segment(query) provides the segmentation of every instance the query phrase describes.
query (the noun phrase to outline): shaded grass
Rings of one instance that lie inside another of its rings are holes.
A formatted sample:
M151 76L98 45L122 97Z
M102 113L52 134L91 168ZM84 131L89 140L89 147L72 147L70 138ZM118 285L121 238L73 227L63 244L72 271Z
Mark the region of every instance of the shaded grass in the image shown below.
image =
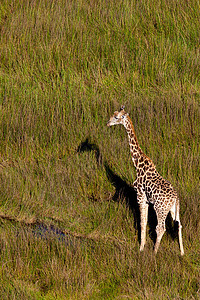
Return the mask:
M200 264L199 229L199 165L200 110L199 77L199 1L118 1L102 1L2 1L0 5L0 58L1 62L0 75L0 177L1 253L1 283L0 291L2 299L112 299L116 298L145 299L170 299L185 298L198 299L200 286L199 270ZM164 236L157 257L153 257L153 233L156 222L154 214L149 215L149 235L144 253L140 255L138 238L139 226L138 210L131 184L135 178L135 171L131 161L125 130L120 127L108 129L106 123L113 112L124 102L132 119L139 143L144 151L155 163L159 172L175 186L181 198L181 219L183 226L183 238L186 255L180 259L177 239L173 235L173 227L169 218L167 232ZM85 237L84 242L78 241L76 249L72 249L54 237L48 240L36 237L27 225L36 222Z

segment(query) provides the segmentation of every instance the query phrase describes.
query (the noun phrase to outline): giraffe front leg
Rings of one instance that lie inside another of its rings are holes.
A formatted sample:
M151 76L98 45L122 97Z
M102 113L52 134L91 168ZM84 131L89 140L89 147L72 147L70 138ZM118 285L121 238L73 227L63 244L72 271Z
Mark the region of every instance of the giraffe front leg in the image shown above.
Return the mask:
M144 246L146 241L146 230L148 215L148 206L146 196L147 195L143 194L139 196L140 200L139 198L140 215L141 234L141 240L140 251L142 251L144 250Z
M144 250L144 246L146 242L146 228L147 224L148 210L148 204L144 204L146 205L142 205L140 206L140 210L141 226L141 240L140 251L143 251Z

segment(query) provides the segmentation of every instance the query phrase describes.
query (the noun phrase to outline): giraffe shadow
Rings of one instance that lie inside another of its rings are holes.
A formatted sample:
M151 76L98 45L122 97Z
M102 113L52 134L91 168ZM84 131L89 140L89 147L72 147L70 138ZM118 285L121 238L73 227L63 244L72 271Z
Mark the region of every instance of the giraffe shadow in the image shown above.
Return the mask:
M134 227L138 232L138 236L140 239L140 215L139 206L137 202L137 193L134 188L113 171L107 162L105 162L104 165L106 171L106 175L108 179L115 188L115 192L112 198L113 201L118 202L124 200L125 200L126 205L133 215L133 223Z
M89 152L94 151L96 160L98 165L102 165L102 157L100 153L99 147L95 144L90 142L88 137L87 139L86 137L86 140L79 145L77 151L77 153L85 152Z
M126 205L132 214L133 216L133 225L138 235L138 240L141 241L140 215L139 206L137 200L137 193L135 189L123 179L113 171L108 162L103 159L98 146L95 144L90 142L88 137L86 140L81 143L76 151L79 153L87 151L88 152L94 151L98 166L103 166L105 169L107 178L115 188L115 192L111 199L116 202L125 200ZM157 219L155 211L153 208L153 205L149 205L148 218L149 235L154 244L156 240L156 233L155 229L157 224Z
M165 222L166 226L166 231L174 241L176 239L178 238L178 226L179 226L177 221L173 221L173 220L170 214L168 214L168 215Z

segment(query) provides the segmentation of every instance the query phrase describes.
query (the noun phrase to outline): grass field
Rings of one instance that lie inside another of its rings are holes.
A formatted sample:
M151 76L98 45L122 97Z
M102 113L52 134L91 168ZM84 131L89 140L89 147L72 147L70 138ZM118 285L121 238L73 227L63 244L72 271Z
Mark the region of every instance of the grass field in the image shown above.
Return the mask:
M200 124L200 4L199 0L184 1L88 0L84 1L60 0L1 0L0 8L0 210L0 299L200 299L200 162L199 158ZM112 114L124 103L134 125L139 144L145 153L152 159L161 175L172 183L178 192L181 203L181 217L185 255L181 258L177 237L171 219L167 218L167 231L163 237L157 256L153 254L156 220L154 209L150 208L147 241L143 254L139 252L139 216L135 193L131 187L136 175L130 154L126 132L123 127L109 128L105 125Z

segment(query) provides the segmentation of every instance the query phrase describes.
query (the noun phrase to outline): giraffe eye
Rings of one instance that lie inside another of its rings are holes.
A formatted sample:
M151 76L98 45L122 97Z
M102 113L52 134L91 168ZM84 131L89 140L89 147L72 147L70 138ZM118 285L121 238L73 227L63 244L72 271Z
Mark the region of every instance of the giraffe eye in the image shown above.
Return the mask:
M122 118L124 118L124 115L122 115Z
M118 117L116 116L113 117L116 119L118 119Z

